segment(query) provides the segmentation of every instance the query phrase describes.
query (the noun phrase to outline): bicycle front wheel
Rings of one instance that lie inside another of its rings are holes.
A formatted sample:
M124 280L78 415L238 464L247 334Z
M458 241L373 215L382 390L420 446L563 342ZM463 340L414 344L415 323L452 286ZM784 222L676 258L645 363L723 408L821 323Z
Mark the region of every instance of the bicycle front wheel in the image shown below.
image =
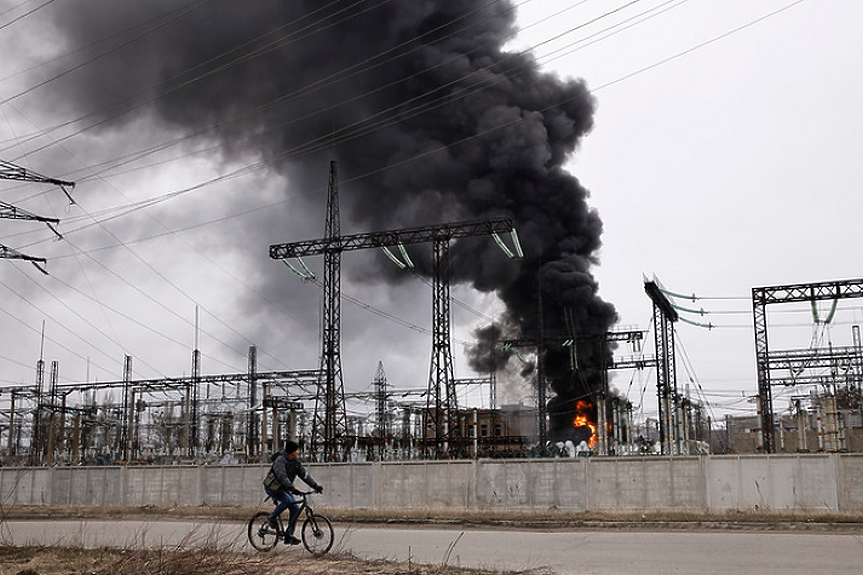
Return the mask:
M325 554L331 549L334 541L334 532L330 520L322 515L314 514L306 518L303 524L301 533L304 547L312 554L318 556Z
M265 552L270 550L278 543L278 531L270 526L268 521L269 513L262 511L255 514L248 523L248 539L250 543L256 550Z

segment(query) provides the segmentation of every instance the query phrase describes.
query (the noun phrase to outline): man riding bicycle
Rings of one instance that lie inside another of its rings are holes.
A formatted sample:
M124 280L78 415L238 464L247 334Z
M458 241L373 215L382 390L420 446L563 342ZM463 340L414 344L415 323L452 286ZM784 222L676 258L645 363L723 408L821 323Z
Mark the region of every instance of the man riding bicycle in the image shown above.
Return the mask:
M293 495L301 491L292 485L297 476L318 493L322 493L324 488L315 481L307 472L298 458L299 452L299 446L295 441L287 440L282 450L274 454L271 459L272 463L271 467L264 482L264 490L276 505L268 520L271 527L278 528L278 518L285 509L290 509L286 543L293 545L299 544L301 540L293 536L297 517L300 511L300 506L296 501Z

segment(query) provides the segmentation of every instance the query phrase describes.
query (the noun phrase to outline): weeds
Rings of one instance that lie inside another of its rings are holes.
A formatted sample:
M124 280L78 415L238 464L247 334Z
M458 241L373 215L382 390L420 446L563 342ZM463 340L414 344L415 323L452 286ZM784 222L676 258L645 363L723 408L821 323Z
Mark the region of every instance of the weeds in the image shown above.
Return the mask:
M283 575L507 575L496 571L459 568L445 565L427 565L380 560L363 560L347 555L339 555L318 559L305 554L283 553L263 556L206 547L173 549L131 550L66 548L60 547L22 547L0 546L0 575L67 575L71 573L90 575L269 575L276 573Z

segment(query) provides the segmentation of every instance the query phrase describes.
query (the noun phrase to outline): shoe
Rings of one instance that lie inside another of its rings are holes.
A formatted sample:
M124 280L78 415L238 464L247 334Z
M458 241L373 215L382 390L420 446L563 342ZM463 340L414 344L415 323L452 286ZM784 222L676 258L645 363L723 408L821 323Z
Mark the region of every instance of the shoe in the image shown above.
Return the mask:
M278 530L279 527L278 522L276 519L268 518L268 523L271 528Z
M290 544L291 545L299 545L301 542L301 540L293 536L290 535L286 537L286 543Z

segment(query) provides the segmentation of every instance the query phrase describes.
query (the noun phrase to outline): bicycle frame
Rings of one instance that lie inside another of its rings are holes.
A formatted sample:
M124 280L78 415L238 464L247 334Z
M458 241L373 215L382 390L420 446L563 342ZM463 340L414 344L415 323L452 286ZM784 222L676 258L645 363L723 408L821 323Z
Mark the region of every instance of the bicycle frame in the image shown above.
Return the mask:
M313 515L314 513L309 503L308 496L315 493L314 491L309 491L305 492L299 492L292 495L300 496L299 500L294 501L299 504L299 508L293 521L289 521L285 532L292 532L295 528L304 511L307 518Z
M286 529L281 516L275 529L269 525L269 513L265 511L259 511L250 519L247 526L249 542L256 549L260 551L269 551L281 541L287 542L287 533L296 529L299 518L305 510L305 518L297 538L301 541L306 550L315 555L323 555L331 549L334 541L334 535L331 522L325 516L315 513L308 498L314 491L295 493L301 498L294 500L299 507L292 525L289 521Z

